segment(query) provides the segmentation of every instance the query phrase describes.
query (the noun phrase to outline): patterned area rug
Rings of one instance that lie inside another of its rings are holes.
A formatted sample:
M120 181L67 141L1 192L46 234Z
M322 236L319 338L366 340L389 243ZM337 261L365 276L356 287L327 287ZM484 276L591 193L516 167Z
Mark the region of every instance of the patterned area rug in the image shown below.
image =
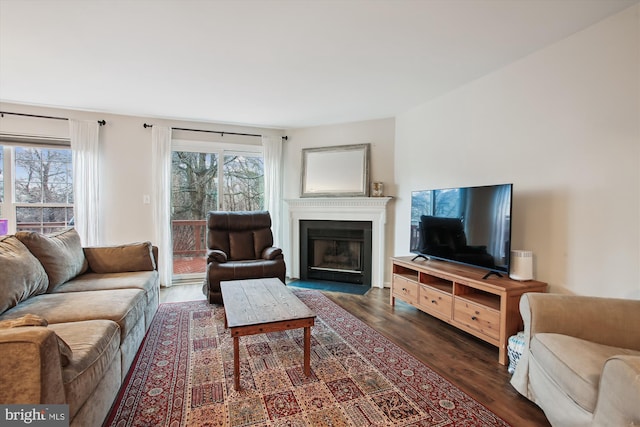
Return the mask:
M312 328L311 349L312 376L306 377L303 372L303 329L241 337L241 391L234 391L232 338L224 326L224 308L201 301L162 304L156 316L105 426L114 426L413 426L504 426L508 424L422 363L318 292L311 290L295 290L296 295L317 314L316 325Z

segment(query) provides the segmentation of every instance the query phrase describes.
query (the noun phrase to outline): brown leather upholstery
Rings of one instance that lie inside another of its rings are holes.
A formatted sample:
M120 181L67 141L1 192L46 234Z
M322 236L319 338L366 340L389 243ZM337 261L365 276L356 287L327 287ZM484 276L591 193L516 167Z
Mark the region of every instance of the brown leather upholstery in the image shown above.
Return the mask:
M246 211L238 212L212 211L207 214L207 262L206 275L203 290L210 303L222 304L220 281L261 278L266 277L278 277L284 284L286 268L281 249L273 247L273 239L270 214L266 211Z

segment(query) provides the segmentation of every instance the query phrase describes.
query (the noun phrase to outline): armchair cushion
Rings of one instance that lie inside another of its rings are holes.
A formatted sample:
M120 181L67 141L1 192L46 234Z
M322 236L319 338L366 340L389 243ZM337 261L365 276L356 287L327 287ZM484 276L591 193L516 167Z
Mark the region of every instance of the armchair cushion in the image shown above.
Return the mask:
M229 250L228 254L230 260L242 260L257 259L254 248L253 233L250 231L245 231L243 232L229 232Z
M584 409L590 412L594 412L598 396L598 389L603 368L609 358L618 355L640 355L639 351L603 345L562 334L546 333L539 333L531 341L530 350L533 355L540 365L544 366L547 373L569 397Z

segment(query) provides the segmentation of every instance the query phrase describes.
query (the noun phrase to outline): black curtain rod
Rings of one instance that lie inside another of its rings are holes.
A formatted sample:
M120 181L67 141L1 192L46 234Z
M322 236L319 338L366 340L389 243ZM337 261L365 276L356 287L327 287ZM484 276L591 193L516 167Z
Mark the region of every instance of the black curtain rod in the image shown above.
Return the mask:
M173 127L172 130L177 130L194 132L213 133L217 133L224 137L225 134L232 135L246 136L257 137L262 137L262 135L258 134L241 133L221 131L207 130L198 129L182 128ZM154 126L151 124L144 123L143 126L145 128L150 128ZM289 138L286 136L281 137L285 140Z
M52 116L39 115L22 113L16 113L12 112L0 111L0 117L4 117L5 114L9 115L13 115L27 117L41 118L45 119L62 120L69 120L69 118ZM105 120L98 120L98 124L101 126L107 125Z

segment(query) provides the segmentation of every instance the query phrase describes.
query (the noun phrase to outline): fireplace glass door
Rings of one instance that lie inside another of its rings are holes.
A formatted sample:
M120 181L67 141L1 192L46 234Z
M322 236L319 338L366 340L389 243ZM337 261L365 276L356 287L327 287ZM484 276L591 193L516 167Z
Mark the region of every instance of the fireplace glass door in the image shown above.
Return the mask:
M371 222L367 221L301 221L301 278L369 285L371 284Z

